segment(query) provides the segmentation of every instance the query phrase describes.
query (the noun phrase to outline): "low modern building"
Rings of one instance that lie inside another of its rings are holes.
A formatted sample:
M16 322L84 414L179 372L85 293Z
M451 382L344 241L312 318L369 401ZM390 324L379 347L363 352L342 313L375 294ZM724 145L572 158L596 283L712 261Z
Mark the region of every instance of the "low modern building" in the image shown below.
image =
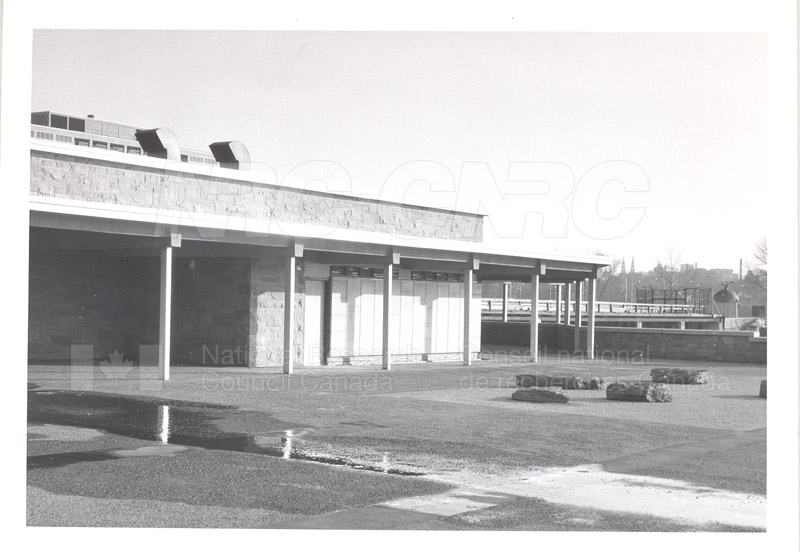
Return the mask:
M112 359L140 360L141 347L156 347L161 377L168 379L170 363L281 366L290 374L294 365L377 364L388 370L394 362L456 360L469 364L480 349L481 283L490 280L587 284L589 301L594 301L595 279L606 258L505 252L482 244L482 215L279 186L265 174L249 171L249 153L239 141L210 144L211 154L182 149L168 129L145 129L48 112L32 114L30 202L29 359L33 363L74 361L74 347L90 348L92 362ZM531 335L531 358L538 361L538 317L534 308ZM588 355L593 354L593 309L589 309ZM538 298L538 285L532 285L533 300Z

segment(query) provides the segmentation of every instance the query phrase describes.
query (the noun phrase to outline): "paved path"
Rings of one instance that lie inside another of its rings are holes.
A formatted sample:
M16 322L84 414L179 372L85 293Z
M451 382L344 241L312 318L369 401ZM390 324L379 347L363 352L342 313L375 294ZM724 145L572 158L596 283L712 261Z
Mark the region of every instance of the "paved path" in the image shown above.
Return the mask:
M516 373L531 372L531 366L478 365L471 368L444 365L402 366L390 373L366 369L302 370L289 377L271 370L213 369L216 385L209 385L210 369L180 368L158 389L142 389L135 379L95 379L90 392L73 393L67 368L32 368L29 408L28 523L34 525L185 526L256 527L583 530L762 530L765 502L766 401L755 398L765 367L712 363L716 381L706 387L674 387L675 402L659 405L606 402L601 392L571 391L569 405L536 405L509 401ZM536 371L597 374L606 377L637 378L644 370L640 366L543 365ZM638 498L624 501L607 499L616 493Z

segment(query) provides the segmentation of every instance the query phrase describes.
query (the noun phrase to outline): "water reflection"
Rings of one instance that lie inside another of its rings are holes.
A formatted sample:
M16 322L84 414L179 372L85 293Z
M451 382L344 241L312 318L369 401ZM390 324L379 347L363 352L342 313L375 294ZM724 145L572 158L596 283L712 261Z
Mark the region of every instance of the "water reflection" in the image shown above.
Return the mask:
M161 405L159 412L159 422L160 430L159 437L162 443L166 444L169 442L170 430L169 405Z
M285 437L281 438L282 452L282 456L284 459L288 459L292 458L292 438L294 434L293 430L290 429L285 432Z
M366 461L362 458L351 456L343 449L340 454L330 454L319 450L310 436L314 432L309 428L297 428L253 435L222 429L219 424L224 420L227 427L238 426L237 420L253 422L255 416L260 426L274 426L284 423L264 413L241 411L225 406L174 400L142 398L101 393L54 391L42 392L30 390L28 400L28 422L34 424L57 424L63 426L95 429L131 438L209 450L222 450L261 455L296 461L298 460L395 475L420 476L424 474L391 467L389 454L384 452L381 460ZM91 451L45 455L28 458L28 468L57 467L80 462L106 460L119 458L119 450L110 449L103 451ZM369 422L341 422L345 426L376 427Z

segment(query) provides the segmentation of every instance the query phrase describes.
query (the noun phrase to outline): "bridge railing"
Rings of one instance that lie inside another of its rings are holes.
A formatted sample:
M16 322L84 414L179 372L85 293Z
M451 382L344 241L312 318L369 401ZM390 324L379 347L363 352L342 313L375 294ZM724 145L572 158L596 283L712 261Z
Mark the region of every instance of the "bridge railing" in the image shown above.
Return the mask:
M595 308L597 313L622 314L695 314L703 312L697 305L681 304L672 305L666 304L654 304L622 302L595 301ZM502 313L503 307L503 298L482 298L482 313ZM508 313L531 312L531 301L527 299L508 299ZM539 300L539 313L558 313L558 301L552 300ZM588 313L588 301L581 301L581 312ZM572 301L568 304L570 312L574 312L576 302ZM561 310L563 314L565 301L561 301Z

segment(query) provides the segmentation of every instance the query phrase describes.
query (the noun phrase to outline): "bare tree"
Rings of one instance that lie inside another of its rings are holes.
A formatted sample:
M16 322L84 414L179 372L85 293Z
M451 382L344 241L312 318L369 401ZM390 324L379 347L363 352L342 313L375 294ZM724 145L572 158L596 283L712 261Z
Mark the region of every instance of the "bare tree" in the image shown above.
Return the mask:
M620 290L622 279L620 272L622 263L621 259L612 258L612 264L601 268L597 281L597 296L598 300L620 300L622 292ZM595 251L591 254L601 256L610 256L601 251Z
M653 272L658 282L663 289L676 289L681 288L688 284L694 277L694 267L683 271L681 262L682 260L682 254L672 246L667 248L664 256L659 260Z
M754 250L752 254L752 260L747 262L748 271L745 277L745 281L751 283L765 291L767 290L767 241L764 236L754 244Z
M601 268L597 284L598 296L598 300L604 300L604 295L612 282L617 284L619 279L619 274L621 262L619 259L613 259L612 265Z

